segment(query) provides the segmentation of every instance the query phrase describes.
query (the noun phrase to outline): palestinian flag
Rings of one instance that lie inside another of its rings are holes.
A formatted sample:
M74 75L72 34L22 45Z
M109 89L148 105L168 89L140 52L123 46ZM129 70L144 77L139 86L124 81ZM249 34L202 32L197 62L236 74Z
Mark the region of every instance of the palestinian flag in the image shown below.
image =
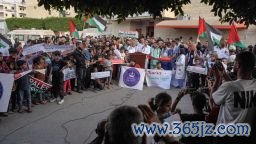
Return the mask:
M246 45L242 43L240 39L234 23L233 21L232 24L228 40L228 44L230 45L234 45L241 48L246 48Z
M70 33L73 38L78 39L79 39L79 35L75 25L73 21L72 20L71 18L70 20Z
M106 30L106 26L107 22L98 16L94 16L94 17L89 19L88 21L87 19L87 23L89 23L89 25L94 26L98 29L98 31L102 32Z
M222 38L222 32L219 30L213 27L207 23L205 23L207 31L207 36L210 42L214 45L217 45L215 44L219 45Z
M9 56L9 49L12 44L7 38L0 34L0 51L3 55L4 56Z
M207 36L207 32L205 24L205 20L203 18L199 17L198 33L198 37L201 38L206 38Z

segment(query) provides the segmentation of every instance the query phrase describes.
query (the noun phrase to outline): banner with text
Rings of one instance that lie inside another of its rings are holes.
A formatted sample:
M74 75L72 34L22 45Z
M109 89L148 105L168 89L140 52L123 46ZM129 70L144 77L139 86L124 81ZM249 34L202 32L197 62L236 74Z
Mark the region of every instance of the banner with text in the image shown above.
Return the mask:
M47 91L48 89L52 87L53 86L42 81L31 76L30 77L30 88L31 92L39 93L43 93Z
M22 55L26 56L27 55L33 54L41 51L44 51L44 44L38 44L28 47L24 48L22 52Z
M69 51L74 49L74 46L70 45L52 45L40 44L36 44L38 45L34 45L26 48L25 47L22 53L24 56L40 52L51 52L58 51L62 52Z
M143 85L145 77L145 70L143 69L131 67L123 66L121 68L121 73L119 82L119 86L125 88L135 89L139 90L143 90Z
M0 73L0 112L7 112L10 98L13 86L14 80L14 75L12 74L8 74Z
M74 68L67 68L63 70L64 77L64 81L76 78L76 72Z
M147 69L146 72L146 78L147 86L150 87L158 87L164 89L170 89L170 87L172 76L172 71L168 70L159 70Z
M200 74L207 75L207 70L208 69L194 66L188 66L187 69L187 71L196 73Z
M103 78L110 77L110 71L106 71L102 72L99 72L91 73L91 79L96 79Z

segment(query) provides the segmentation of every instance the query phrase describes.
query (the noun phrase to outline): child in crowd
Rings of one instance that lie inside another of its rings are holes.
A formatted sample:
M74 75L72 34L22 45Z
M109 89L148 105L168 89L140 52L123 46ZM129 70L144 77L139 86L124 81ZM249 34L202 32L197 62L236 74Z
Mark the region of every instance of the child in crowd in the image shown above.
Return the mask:
M112 73L113 69L112 66L112 62L110 58L110 55L108 55L104 58L106 58L104 62L104 65L105 71L109 71L110 73L110 78L109 76L107 82L108 88L110 88L110 84L112 79Z
M33 61L33 69L35 70L34 73L34 77L44 82L45 80L45 76L46 68L45 70L46 66L45 61L43 57L41 56L36 57ZM33 104L38 105L39 103L42 104L46 104L47 102L44 94L40 93L34 93L35 97L33 101L32 99Z
M31 107L31 99L30 82L30 76L27 74L17 80L17 86L18 100L18 104L19 108L18 112L21 113L23 113L23 100L25 99L27 102L27 112L30 113L32 112ZM27 71L28 69L28 65L26 61L22 60L18 61L17 62L18 69L17 73L21 73Z
M11 110L13 113L16 109L17 98L17 94L16 90L17 88L17 84L15 80L14 82L11 95ZM8 62L9 72L11 74L15 74L16 73L15 62L10 62L9 64Z
M125 55L124 59L125 63L129 63L129 52L130 51L126 50L124 51Z
M159 70L164 70L162 67L161 63L159 62L157 62L157 64L156 69Z
M62 70L65 69L66 64L61 58L61 53L59 51L55 51L53 54L52 69L52 89L54 97L51 101L52 102L56 102L58 97L60 97L60 101L59 99L58 104L63 104L64 102L64 94L63 90L64 90L63 76Z
M65 81L64 82L64 95L68 95L66 94L71 95L72 94L71 91L72 87L71 89L71 80L67 80ZM67 62L66 62L69 69L72 69L73 67L73 62L72 64L71 60L67 60Z
M199 73L195 73L194 72L190 73L191 77L190 75L191 81L190 79L191 83L191 86L189 87L193 88L198 89L200 85L200 81L201 75ZM194 66L198 67L203 68L202 64L201 63L201 59L198 57L196 57Z
M229 61L225 58L222 58L222 63L225 71L227 72L228 62Z

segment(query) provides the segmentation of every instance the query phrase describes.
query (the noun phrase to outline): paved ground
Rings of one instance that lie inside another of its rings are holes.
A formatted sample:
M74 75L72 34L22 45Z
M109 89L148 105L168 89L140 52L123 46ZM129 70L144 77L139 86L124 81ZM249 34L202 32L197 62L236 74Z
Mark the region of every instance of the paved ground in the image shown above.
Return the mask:
M37 106L33 108L33 113L29 114L12 114L7 118L3 118L0 124L0 144L87 144L96 136L94 131L99 121L107 117L110 112L116 107L122 105L131 105L135 106L139 104L145 104L147 100L163 90L156 88L150 88L144 87L144 91L139 91L120 88L114 85L112 89L95 92L89 91L82 94L72 93L74 95L65 97L65 103L62 105L58 105L54 103L49 103L46 105ZM190 113L193 111L190 97L184 97L181 101L178 106L183 112ZM167 91L174 99L178 91L179 90L173 89Z

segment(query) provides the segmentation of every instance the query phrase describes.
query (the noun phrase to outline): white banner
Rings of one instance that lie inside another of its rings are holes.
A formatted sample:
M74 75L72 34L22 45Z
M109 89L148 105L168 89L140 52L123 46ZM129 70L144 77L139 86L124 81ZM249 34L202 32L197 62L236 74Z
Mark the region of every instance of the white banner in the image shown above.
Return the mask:
M64 75L64 81L76 78L76 72L74 68L67 68L62 71Z
M91 79L95 79L102 78L110 77L110 71L106 71L102 72L99 72L91 73Z
M14 75L12 74L6 74L0 73L0 112L7 112L8 108L9 102L11 95L12 90L14 81Z
M73 50L73 46L69 45L47 45L46 47L45 45L44 52L51 52L58 51L63 52L69 50Z
M121 73L119 82L119 86L121 87L128 88L132 89L143 90L143 86L145 75L145 70L143 69L131 67L123 66L121 68Z
M26 48L24 48L22 53L24 56L28 55L42 51L44 51L44 44L37 44Z
M150 87L158 87L164 89L170 89L170 87L172 76L172 71L168 70L159 70L147 69L146 72L146 78L147 86Z
M62 52L72 50L74 49L74 47L70 45L50 45L40 44L36 44L38 45L34 45L30 47L25 48L22 53L25 57L27 55L36 53L41 51L44 52L51 52L58 51Z
M207 75L207 70L208 69L194 66L188 66L187 69L187 71L201 74L206 75Z
M139 36L137 31L119 31L118 36L120 37L133 38L138 38Z
M27 70L29 71L25 71L21 73L19 73L14 75L14 79L17 80L22 77L30 73L31 72L33 71L31 70Z

